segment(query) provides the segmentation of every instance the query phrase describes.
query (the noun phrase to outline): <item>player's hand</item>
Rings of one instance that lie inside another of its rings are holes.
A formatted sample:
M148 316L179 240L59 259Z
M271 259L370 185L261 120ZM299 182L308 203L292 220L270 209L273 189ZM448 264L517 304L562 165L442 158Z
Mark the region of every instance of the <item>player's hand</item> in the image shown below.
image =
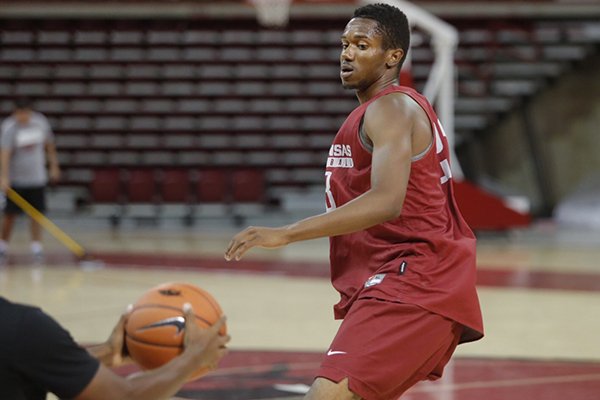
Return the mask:
M106 343L112 353L106 358L110 366L115 367L132 361L128 355L124 340L125 334L125 326L127 319L131 312L133 306L129 305L126 310L121 316L118 322L112 331Z
M254 227L251 226L234 236L229 244L224 256L227 261L234 260L240 260L247 251L254 247L270 248L270 249L284 246L290 243L287 237L287 231L283 228L276 228Z
M230 335L220 335L219 332L225 323L226 317L224 316L212 326L208 328L200 328L196 323L196 318L193 310L190 304L186 303L183 308L185 320L184 341L184 348L186 352L194 352L195 363L201 366L211 369L216 369L220 360L228 351L226 345L230 340Z

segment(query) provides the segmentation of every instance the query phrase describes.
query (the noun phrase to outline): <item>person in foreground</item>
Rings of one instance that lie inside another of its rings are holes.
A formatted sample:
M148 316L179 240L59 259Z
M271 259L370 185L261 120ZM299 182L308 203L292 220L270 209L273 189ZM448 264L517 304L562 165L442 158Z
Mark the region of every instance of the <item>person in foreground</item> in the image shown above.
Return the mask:
M326 212L280 228L249 227L233 237L225 253L226 260L239 260L253 247L276 248L298 241L324 237L330 237L330 258L332 282L342 298L334 308L335 317L343 320L305 399L337 399L394 400L420 380L438 379L458 344L480 339L483 335L483 324L475 283L475 237L460 214L454 198L447 139L432 107L423 96L410 88L398 86L399 72L409 47L409 26L405 15L397 8L384 4L372 4L357 9L341 36L341 80L344 87L355 91L360 104L348 117L339 130L330 149L325 172Z
M82 400L154 400L171 398L200 366L215 369L219 361L227 352L226 345L230 336L222 336L217 333L225 321L224 317L210 328L202 329L195 324L195 316L190 305L184 307L185 326L184 333L184 350L182 354L161 367L153 370L134 374L127 378L115 374L108 368L124 364L126 356L124 352L124 328L128 313L123 314L105 343L85 349L76 344L69 333L53 319L38 308L10 302L0 296L0 316L4 322L0 331L0 399L21 400L42 400L49 391L60 398Z

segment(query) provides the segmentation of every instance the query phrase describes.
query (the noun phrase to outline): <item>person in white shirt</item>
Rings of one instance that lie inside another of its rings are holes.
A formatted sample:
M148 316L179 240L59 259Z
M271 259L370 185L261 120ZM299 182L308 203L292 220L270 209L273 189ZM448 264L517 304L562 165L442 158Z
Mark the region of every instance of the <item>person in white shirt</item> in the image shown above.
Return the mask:
M37 209L42 212L46 211L45 196L45 189L49 181L54 183L60 179L60 170L55 148L53 132L48 121L44 115L33 110L31 101L27 99L18 99L11 115L2 122L0 130L0 189L5 195L9 187L17 192ZM6 254L15 219L23 211L14 203L6 197L3 220L0 235L0 257L4 258ZM31 252L37 260L41 260L43 256L42 235L41 226L31 219Z

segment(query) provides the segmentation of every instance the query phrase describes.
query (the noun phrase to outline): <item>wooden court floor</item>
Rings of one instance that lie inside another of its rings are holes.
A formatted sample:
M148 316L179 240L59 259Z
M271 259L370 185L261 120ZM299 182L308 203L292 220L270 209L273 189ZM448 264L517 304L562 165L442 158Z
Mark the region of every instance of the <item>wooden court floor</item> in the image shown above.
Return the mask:
M122 310L148 288L167 281L184 281L203 287L217 298L228 317L228 326L232 336L231 353L214 373L185 387L177 396L186 399L297 399L305 391L339 324L332 319L332 306L338 299L328 280L327 240L319 240L296 244L274 251L258 250L241 263L226 263L221 255L235 228L228 226L200 226L190 229L129 228L113 231L103 226L80 226L75 224L65 228L96 257L97 263L76 264L63 247L50 237L46 239L46 261L34 264L27 253L27 237L25 226L17 227L7 263L0 270L0 293L11 300L38 305L67 327L80 343L94 343L105 339ZM600 233L561 228L548 221L528 229L502 234L480 233L478 252L479 288L486 328L486 337L479 342L460 346L442 381L419 384L402 397L409 400L536 399L600 400ZM128 374L130 367L117 371Z

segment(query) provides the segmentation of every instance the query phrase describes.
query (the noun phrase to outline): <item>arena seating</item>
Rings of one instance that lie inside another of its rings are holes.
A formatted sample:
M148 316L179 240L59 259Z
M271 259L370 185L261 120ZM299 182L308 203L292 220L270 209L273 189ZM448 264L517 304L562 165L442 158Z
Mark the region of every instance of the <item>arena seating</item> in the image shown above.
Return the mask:
M15 97L27 95L36 99L36 108L48 116L54 128L65 179L63 185L88 187L93 202L162 204L204 202L275 202L283 191L323 184L322 170L330 141L347 114L357 104L352 92L342 89L338 80L339 36L346 19L307 19L294 21L287 29L269 30L259 27L253 19L238 19L233 29L230 20L59 20L0 20L0 113L7 114ZM457 142L470 140L520 104L520 100L537 92L574 64L598 49L598 24L591 21L517 19L510 21L460 19L454 22L460 31L460 46L456 55L458 78L456 126ZM417 88L422 88L433 58L426 35L417 31L412 52L412 74Z

